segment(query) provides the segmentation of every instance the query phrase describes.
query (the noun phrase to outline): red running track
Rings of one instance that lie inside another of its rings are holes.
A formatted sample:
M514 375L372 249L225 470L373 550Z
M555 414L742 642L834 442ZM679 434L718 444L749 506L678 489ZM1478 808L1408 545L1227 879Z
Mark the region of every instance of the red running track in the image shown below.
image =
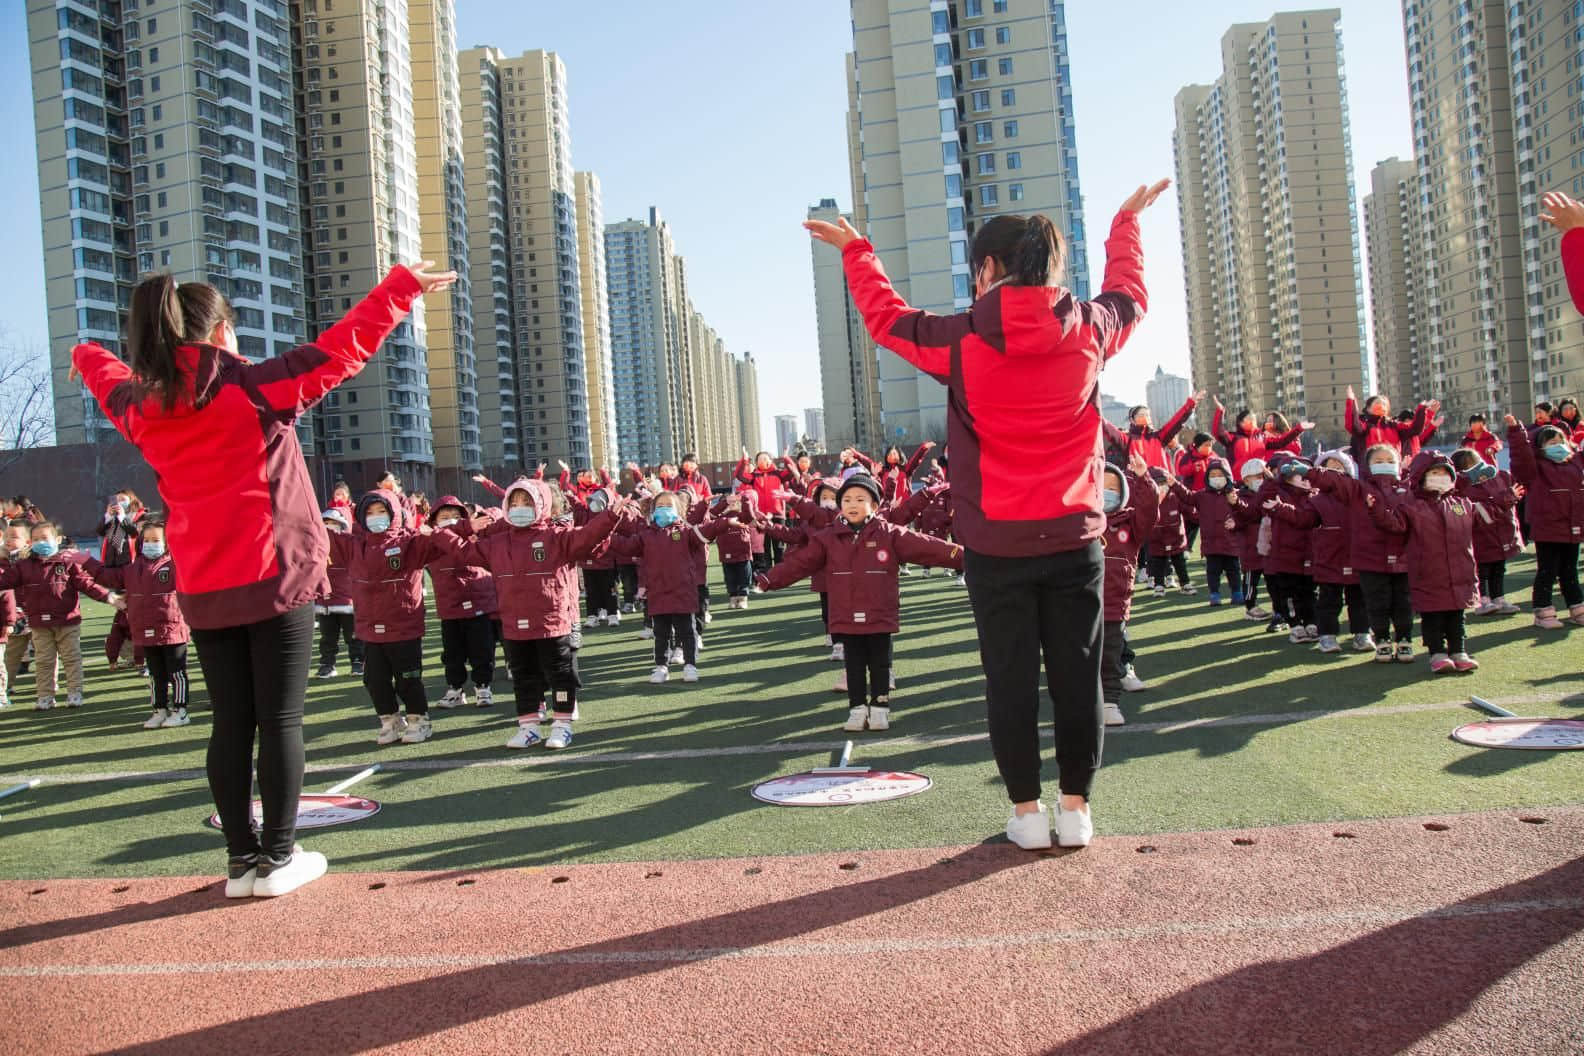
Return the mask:
M814 1053L1289 1054L1355 1056L1418 1053L1576 1055L1584 1046L1584 807L1099 840L1085 852L1030 855L1000 842L959 849L453 873L335 874L280 901L226 902L215 883L193 878L45 881L0 886L0 1054L156 1051L160 1053Z

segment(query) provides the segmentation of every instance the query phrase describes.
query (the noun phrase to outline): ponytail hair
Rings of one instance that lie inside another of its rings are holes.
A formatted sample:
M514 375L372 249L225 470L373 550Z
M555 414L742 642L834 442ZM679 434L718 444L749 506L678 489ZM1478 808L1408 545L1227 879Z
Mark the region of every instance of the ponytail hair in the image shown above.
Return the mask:
M147 393L158 398L166 411L173 410L183 392L184 381L175 354L179 346L206 342L216 327L225 322L234 323L235 316L225 297L213 287L201 282L178 284L169 273L161 273L143 280L133 289L127 337L131 370Z
M1030 216L1006 215L994 217L982 226L974 239L971 254L971 267L975 276L979 274L986 259L993 258L999 262L1010 284L1028 286L1051 286L1059 282L1065 270L1065 242L1052 223L1045 215L1035 214Z

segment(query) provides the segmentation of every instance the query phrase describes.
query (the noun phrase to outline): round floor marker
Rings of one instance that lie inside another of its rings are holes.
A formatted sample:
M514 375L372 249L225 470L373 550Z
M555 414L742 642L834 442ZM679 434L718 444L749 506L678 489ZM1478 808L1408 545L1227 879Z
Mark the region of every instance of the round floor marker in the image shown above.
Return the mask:
M752 794L758 800L780 806L805 807L842 807L893 800L923 792L932 786L931 778L916 773L876 770L872 769L841 773L802 773L770 780L753 787Z
M1573 750L1584 749L1584 719L1534 718L1490 718L1459 726L1451 735L1455 741L1473 746L1488 748L1543 750Z
M296 826L300 829L323 827L363 821L377 814L382 809L378 802L353 795L341 794L318 794L304 793L299 798ZM252 812L255 828L263 825L263 806L261 800L253 800ZM222 827L218 813L210 815L209 824L218 829Z

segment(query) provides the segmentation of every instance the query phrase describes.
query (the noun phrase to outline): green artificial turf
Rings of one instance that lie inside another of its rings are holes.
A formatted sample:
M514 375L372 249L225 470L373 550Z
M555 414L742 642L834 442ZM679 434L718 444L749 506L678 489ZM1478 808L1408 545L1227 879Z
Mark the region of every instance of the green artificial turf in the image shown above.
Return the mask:
M513 752L502 746L513 729L510 683L500 674L495 711L435 712L435 738L423 745L375 746L375 721L365 691L348 677L310 683L307 733L309 766L342 768L308 775L308 790L321 790L372 761L429 761L443 769L387 769L354 789L384 804L382 812L365 823L307 831L302 838L344 869L461 869L574 862L775 854L974 843L1000 832L1006 803L984 736L982 685L966 592L938 578L904 580L904 632L896 641L898 685L891 733L844 735L845 700L830 691L838 668L825 658L815 599L801 588L754 599L746 613L726 609L714 568L718 603L697 685L649 686L650 643L638 640L639 621L588 632L582 654L584 714L572 750ZM1471 622L1470 648L1484 665L1475 675L1431 678L1425 665L1377 665L1351 651L1331 658L1265 633L1230 607L1212 611L1203 596L1158 598L1138 593L1131 634L1149 690L1123 699L1131 727L1109 734L1094 803L1100 833L1146 833L1584 802L1584 754L1481 750L1454 743L1446 735L1476 714L1456 706L1471 694L1512 702L1519 714L1584 714L1579 631L1538 634L1525 616ZM213 873L223 844L204 822L213 809L201 772L208 722L195 662L194 723L184 729L143 731L147 692L138 677L106 672L101 646L108 610L90 603L83 647L88 661L88 705L80 711L32 712L32 677L24 675L0 721L0 774L44 777L42 786L0 802L0 877ZM760 804L749 796L755 782L831 763L832 748L851 735L862 763L924 772L936 787L910 799L861 807L793 810ZM434 620L425 669L432 701L443 690ZM1525 559L1509 572L1512 597L1524 596L1533 565ZM165 776L62 783L49 778L135 772ZM1209 719L1224 724L1139 728ZM1044 750L1054 795L1054 765L1048 738Z

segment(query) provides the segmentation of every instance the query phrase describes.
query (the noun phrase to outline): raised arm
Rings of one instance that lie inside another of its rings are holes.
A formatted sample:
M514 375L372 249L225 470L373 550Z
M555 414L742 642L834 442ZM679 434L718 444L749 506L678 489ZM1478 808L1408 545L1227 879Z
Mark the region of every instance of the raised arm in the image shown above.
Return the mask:
M123 419L111 412L111 394L120 384L132 382L131 368L112 353L96 344L81 344L72 349L72 371L80 376L98 404L123 438L132 441Z
M932 567L942 567L960 571L963 563L963 549L958 545L904 528L894 536L893 541L898 560L906 563Z
M581 561L590 556L613 533L619 515L608 508L589 519L587 523L566 533L567 543L567 558L572 561Z
M780 564L775 565L768 574L757 576L757 584L765 591L783 588L811 575L825 565L826 555L823 537L817 533L811 533L805 545L787 555Z
M1538 479L1538 468L1528 430L1508 414L1506 421L1508 428L1507 442L1512 476L1519 482L1527 486L1532 486Z
M1214 439L1225 447L1230 455L1235 443L1235 437L1225 430L1224 424L1225 410L1217 398L1211 426L1210 433Z
M1267 451L1273 451L1280 450L1299 439L1305 430L1304 425L1300 423L1295 425L1286 432L1275 437L1266 437L1265 444Z
M486 476L481 473L473 476L472 480L477 483L488 492L500 498L505 498L505 489Z
M1344 426L1347 433L1351 436L1359 436L1364 434L1367 430L1360 421L1357 411L1356 399L1350 386L1345 403Z
M935 445L933 441L925 441L915 452L904 466L903 474L910 479L922 463L926 455Z
M1134 532L1142 538L1152 531L1158 519L1160 501L1153 481L1144 475L1129 471L1129 491L1134 511Z
M885 519L894 525L904 526L913 522L928 507L934 496L933 489L921 489L914 492L903 503L892 505L884 514Z
M873 340L944 384L949 379L951 347L972 331L972 319L969 313L940 316L910 307L895 290L885 273L871 243L867 239L855 238L842 251L842 262L852 297Z
M1095 327L1104 358L1109 359L1119 351L1147 310L1147 296L1143 275L1143 251L1137 210L1125 206L1114 219L1106 244L1106 266L1101 294L1091 302L1091 323Z
M1169 444L1181 429L1183 424L1192 413L1196 405L1196 400L1191 396L1156 434L1158 438L1163 445Z

